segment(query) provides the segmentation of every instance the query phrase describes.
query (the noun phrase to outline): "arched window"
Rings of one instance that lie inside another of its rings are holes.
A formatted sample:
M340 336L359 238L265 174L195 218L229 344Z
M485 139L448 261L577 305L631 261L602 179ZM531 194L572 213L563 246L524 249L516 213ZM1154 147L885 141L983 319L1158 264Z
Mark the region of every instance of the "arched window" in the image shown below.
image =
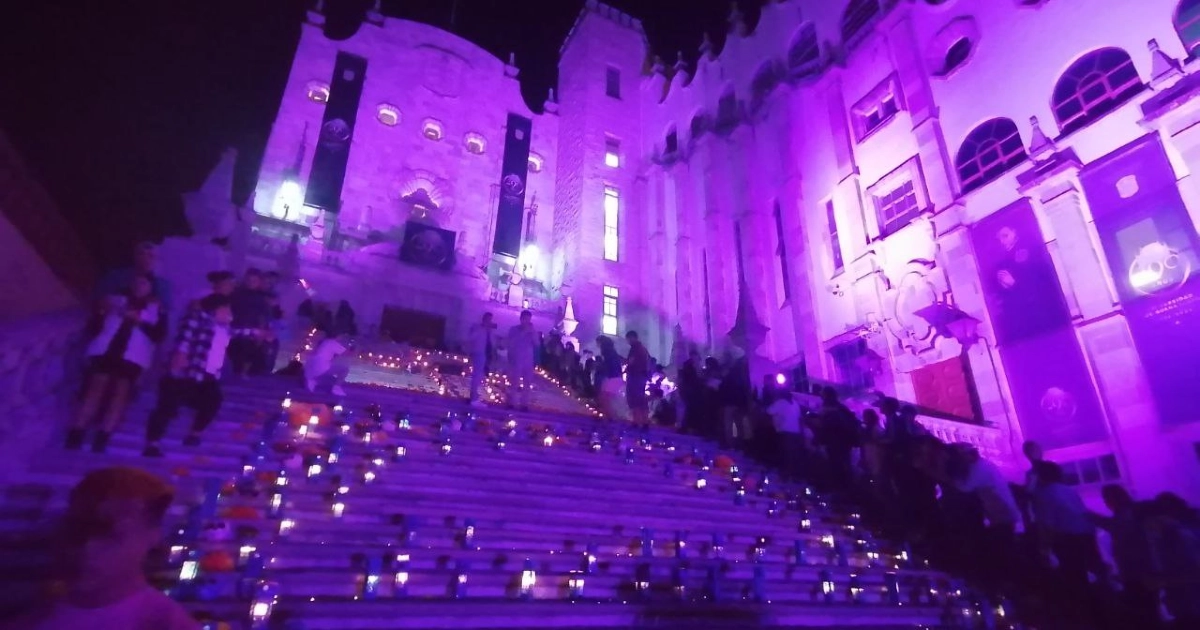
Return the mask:
M1129 55L1120 48L1106 48L1092 52L1081 58L1068 68L1060 78L1054 89L1052 107L1061 132L1066 134L1076 130L1112 111L1142 90L1144 86Z
M751 110L757 110L766 100L782 80L780 65L775 60L769 60L762 65L752 80L751 87L751 95L752 101Z
M995 179L1010 169L1026 160L1027 154L1015 122L1007 118L996 118L983 123L970 132L959 149L955 161L956 167L964 193L972 191Z
M1174 24L1181 41L1191 56L1200 45L1200 0L1182 0L1175 13Z
M733 90L727 92L719 99L718 104L716 118L714 125L714 130L722 134L731 131L737 126L739 114L738 102Z
M815 26L810 22L803 24L788 50L788 70L793 73L804 72L813 66L820 58L820 50Z
M851 0L842 16L841 31L843 43L850 41L882 13L881 0Z

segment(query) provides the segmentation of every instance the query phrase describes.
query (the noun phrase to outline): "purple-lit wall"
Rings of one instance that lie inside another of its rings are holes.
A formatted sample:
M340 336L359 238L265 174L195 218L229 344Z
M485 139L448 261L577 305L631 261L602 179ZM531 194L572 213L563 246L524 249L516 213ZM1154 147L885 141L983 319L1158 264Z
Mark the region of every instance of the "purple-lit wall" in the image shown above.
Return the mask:
M695 341L723 335L733 321L735 250L727 241L733 220L747 233L746 264L757 314L771 330L763 351L782 368L804 359L810 371L831 380L839 377L828 350L860 336L883 359L875 381L903 398L914 399L913 373L966 352L982 412L1014 464L1021 439L1040 438L1063 463L1115 454L1123 481L1142 494L1170 488L1200 499L1195 443L1200 441L1200 417L1174 388L1195 370L1181 357L1164 368L1145 364L1175 343L1190 348L1196 316L1177 308L1174 327L1161 324L1144 333L1136 302L1121 299L1105 249L1102 217L1083 181L1092 164L1148 133L1160 139L1170 160L1165 176L1178 194L1174 217L1186 217L1184 233L1194 238L1198 205L1191 171L1200 166L1200 140L1192 133L1198 105L1185 84L1174 96L1159 96L1175 85L1170 60L1187 57L1172 21L1177 0L1129 3L1098 0L894 2L846 42L842 33L845 2L788 0L767 3L752 30L733 14L723 48L703 54L696 67L652 75L643 113L648 196L645 229L664 231L675 245L665 261L646 266L647 281L663 287L652 307L669 327L678 321ZM1051 101L1060 75L1089 52L1110 47L1128 52L1137 80L1123 88L1133 96L1102 116L1062 135ZM1007 170L966 192L954 160L974 129L993 119L1011 119L1019 136L997 146L1009 159ZM996 283L1006 255L991 214L1016 207L1027 254L1018 265L1018 287L1032 287L1023 297ZM915 313L932 302L948 302L980 321L979 340L963 345L926 325ZM892 225L877 208L904 181L912 181L916 211ZM692 129L697 115L713 117L729 90L737 96L739 122L730 130ZM773 211L781 203L790 277L780 278ZM884 94L891 94L898 112L873 130L866 119ZM964 62L947 69L947 52L963 38L971 43ZM827 204L833 207L843 267L835 268ZM709 260L709 292L718 297L706 314L699 260ZM1033 115L1056 145L1040 146L1029 123ZM800 51L809 31L819 43L816 60ZM666 136L678 132L678 154L665 155ZM1166 57L1155 60L1146 45L1152 38ZM789 282L789 299L781 300L780 281ZM1021 159L1021 144L1039 160Z
M1186 281L1138 300L1127 296L1112 248L1129 225L1111 218L1130 214L1096 187L1128 189L1128 180L1096 178L1130 144L1148 135L1160 147L1153 190L1169 209L1155 214L1190 248L1200 208L1192 171L1200 166L1199 99L1199 61L1177 66L1187 55L1173 24L1177 0L970 0L879 2L880 11L845 38L845 0L767 1L756 24L734 12L720 47L706 44L696 65L656 62L646 74L646 39L636 18L589 0L561 48L558 98L537 115L521 101L514 68L458 37L428 26L382 17L341 43L327 40L314 25L306 25L260 176L256 211L269 217L309 124L299 175L305 178L322 107L305 96L313 81L327 81L338 49L367 57L370 63L337 229L356 236L388 231L406 219L403 197L422 187L438 205L437 223L459 233L460 257L481 260L490 241L505 117L510 112L533 117L533 149L544 169L529 178L538 216L533 235L543 253L537 272L557 296L573 296L580 337L590 340L601 328L603 286L619 288L618 330L639 329L654 355L666 360L678 325L687 341L720 353L737 316L739 267L745 270L750 308L766 333L758 352L773 368L805 364L814 376L839 380L830 349L864 338L875 385L900 397L925 399L962 401L959 379L939 393L930 374L964 356L983 421L989 453L1015 465L1021 439L1042 439L1060 462L1115 456L1122 481L1142 494L1170 488L1200 500L1199 413L1179 397L1185 377L1158 356L1193 343L1194 316L1185 307L1149 316L1147 307L1191 289ZM349 268L319 252L306 258L333 293L367 299L366 321L385 303L445 312L460 329L487 305L478 280L465 270L448 282L382 258L351 251ZM1059 80L1101 50L1125 62L1104 87L1121 98L1108 112L1063 131L1070 108L1052 106ZM948 303L979 321L978 338L956 338L926 322L919 313L933 303ZM604 187L620 190L619 261L604 260ZM955 159L1005 164L977 182ZM401 123L388 127L375 119L381 102L398 107ZM441 123L445 137L435 143L421 135L426 119ZM619 167L605 166L606 140L619 140ZM605 94L608 69L620 72L620 99ZM483 156L464 150L467 133L487 140Z

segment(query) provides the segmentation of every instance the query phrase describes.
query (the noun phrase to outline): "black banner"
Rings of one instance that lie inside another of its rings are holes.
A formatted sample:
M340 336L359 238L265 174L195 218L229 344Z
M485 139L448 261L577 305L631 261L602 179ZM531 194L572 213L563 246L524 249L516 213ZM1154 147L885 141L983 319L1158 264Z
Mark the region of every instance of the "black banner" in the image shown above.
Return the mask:
M417 265L442 269L449 269L454 266L456 233L421 223L410 221L406 223L400 255L402 261Z
M516 257L520 254L529 153L530 149L531 120L515 114L508 114L507 131L502 167L502 175L495 233L493 244L493 253Z
M330 85L329 99L326 106L306 192L305 205L312 206L334 212L339 211L349 152L364 82L367 63L365 58L339 51Z

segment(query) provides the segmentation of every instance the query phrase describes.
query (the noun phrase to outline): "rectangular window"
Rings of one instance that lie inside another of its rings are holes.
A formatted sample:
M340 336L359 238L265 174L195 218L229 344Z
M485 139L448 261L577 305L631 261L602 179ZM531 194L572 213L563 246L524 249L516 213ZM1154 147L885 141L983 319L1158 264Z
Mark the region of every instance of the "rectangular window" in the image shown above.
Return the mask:
M604 190L604 260L618 261L619 243L618 229L619 207L619 191L614 187L606 186Z
M603 288L603 306L602 329L603 334L610 335L616 335L618 330L618 301L619 293L616 287L605 285Z
M829 232L833 266L835 274L843 269L843 259L833 200L826 200L826 207L827 228Z
M605 166L612 168L618 168L620 165L620 141L614 138L606 137L605 160Z
M875 207L878 229L878 236L884 237L894 233L906 225L928 207L928 198L918 161L914 156L868 189L868 193Z
M884 81L856 104L852 109L855 130L860 141L890 121L899 111L897 82L893 77Z
M776 254L778 258L777 275L777 298L781 307L790 300L789 272L784 229L780 204L776 201L774 208L774 219L777 239Z
M621 96L620 81L621 75L619 69L614 67L608 67L606 74L606 95L610 97L619 99Z

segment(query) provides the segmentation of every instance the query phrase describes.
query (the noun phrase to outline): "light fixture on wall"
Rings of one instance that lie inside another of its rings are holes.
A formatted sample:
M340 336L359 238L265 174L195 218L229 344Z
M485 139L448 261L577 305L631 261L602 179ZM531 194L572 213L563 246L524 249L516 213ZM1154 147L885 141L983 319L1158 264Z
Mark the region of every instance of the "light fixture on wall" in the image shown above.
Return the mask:
M922 318L941 335L955 339L966 349L979 340L978 328L981 321L964 312L952 304L944 302L936 302L922 308L915 310L914 314Z
M291 178L287 178L282 183L277 193L272 211L273 217L284 220L293 220L293 210L299 209L303 202L303 191L301 185L295 180Z

